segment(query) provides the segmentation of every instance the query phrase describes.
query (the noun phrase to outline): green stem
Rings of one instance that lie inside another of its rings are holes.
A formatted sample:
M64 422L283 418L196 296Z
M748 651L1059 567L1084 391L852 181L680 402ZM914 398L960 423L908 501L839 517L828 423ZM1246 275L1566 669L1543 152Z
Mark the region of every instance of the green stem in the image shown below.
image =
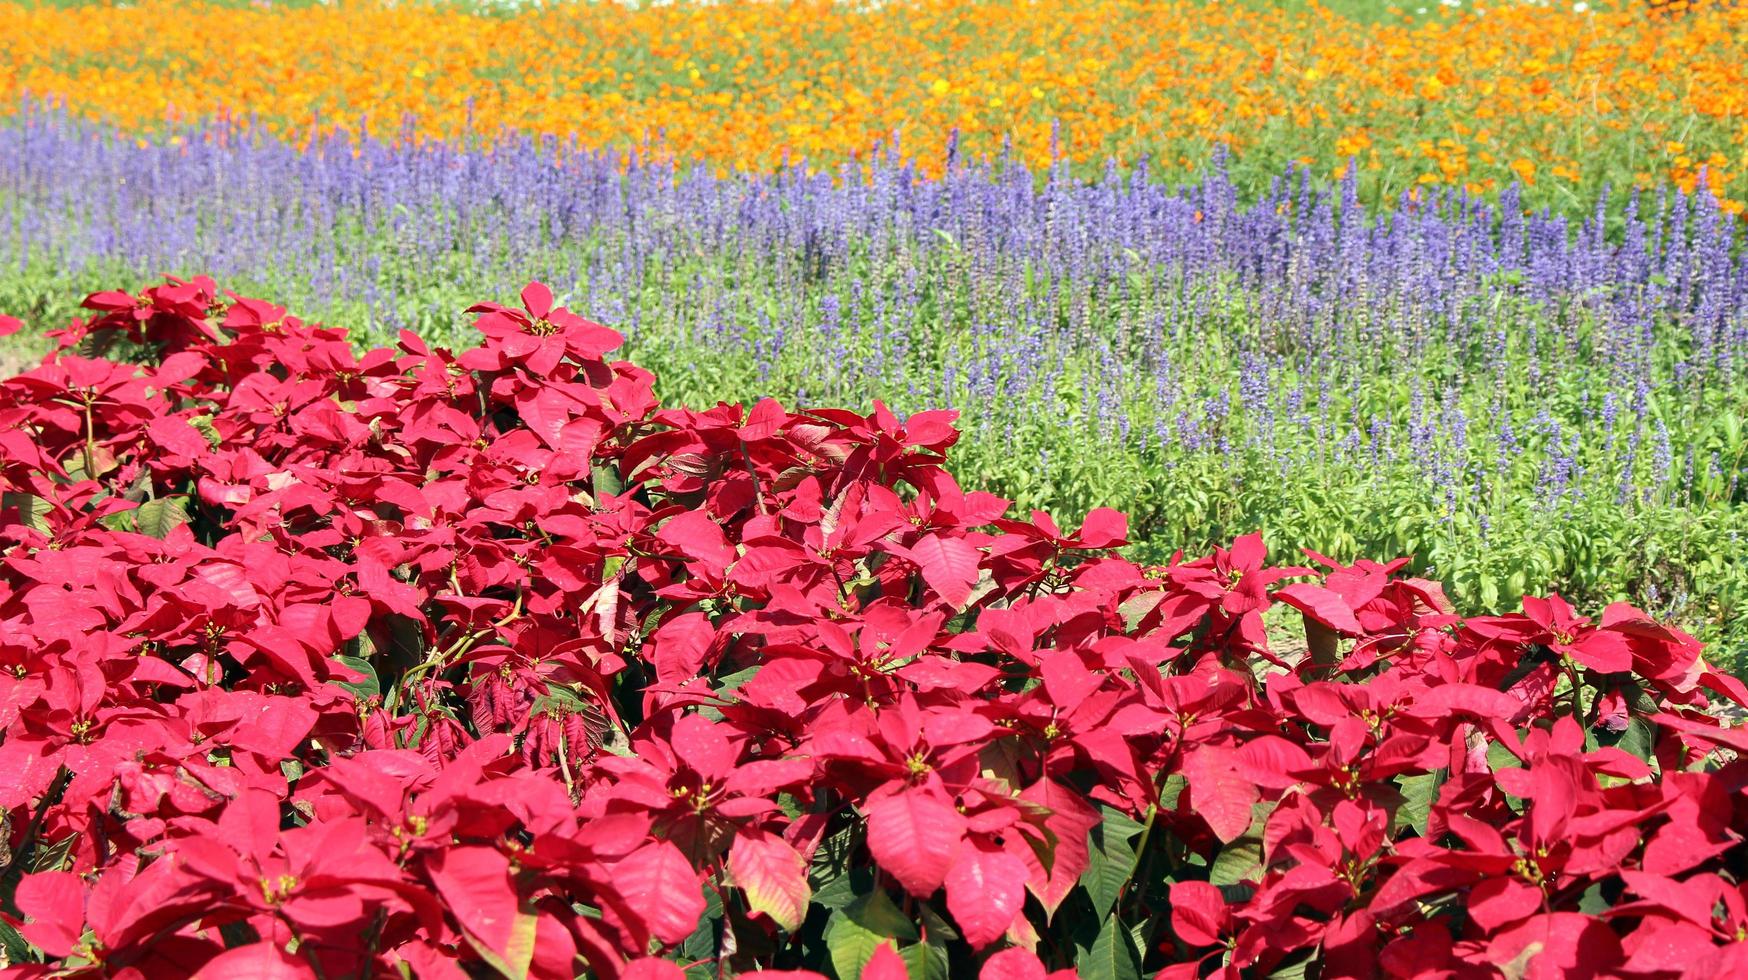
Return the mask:
M26 828L18 846L12 853L6 864L0 867L0 875L10 872L14 866L21 862L34 848L35 840L46 817L46 812L58 799L73 776L71 771L62 766L48 788L44 793Z
M95 457L95 448L94 420L91 399L85 398L83 406L85 442L83 449L83 455L85 475L88 479L96 480L97 476L94 469Z
M381 935L386 923L387 909L379 909L373 920L366 949L364 972L360 975L367 978L374 970L375 959L381 939Z
M578 802L573 776L568 761L568 750L567 739L561 724L559 735L559 762L562 775L567 790L567 794L572 800L574 806Z
M512 622L521 615L523 596L519 591L511 610L505 617L492 623L489 628L470 632L460 637L448 647L434 652L422 662L408 669L399 681L402 686L433 668L445 668L452 661L466 655L480 640Z
M1569 656L1564 658L1566 671L1571 688L1572 719L1582 723L1586 721L1582 695L1583 685L1576 665Z
M1140 891L1145 892L1145 879L1137 877L1151 872L1152 855L1148 848L1159 808L1153 803L1149 808L1137 846L1134 859L1129 874L1129 880L1124 890L1126 898L1130 887L1140 880Z

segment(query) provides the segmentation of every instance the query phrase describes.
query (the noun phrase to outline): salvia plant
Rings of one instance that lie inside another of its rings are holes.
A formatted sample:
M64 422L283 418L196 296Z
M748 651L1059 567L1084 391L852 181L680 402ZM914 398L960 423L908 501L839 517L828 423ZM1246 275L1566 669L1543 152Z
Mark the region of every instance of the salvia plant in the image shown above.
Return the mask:
M457 353L408 334L359 355L344 334L199 278L91 295L41 364L0 384L0 818L5 976L314 978L835 976L841 979L1285 976L1730 977L1748 972L1748 734L1723 722L1748 689L1709 667L1696 640L1622 603L1585 616L1558 597L1524 599L1521 613L1459 618L1436 582L1404 575L1404 561L1270 565L1261 535L1151 567L1122 558L1127 518L1100 507L1067 527L956 483L944 466L957 434L952 413L661 405L648 370L604 359L620 339L530 283L516 305L474 305L479 344Z
M1197 182L1179 188L1115 166L1099 175L956 155L936 180L893 147L870 159L822 171L799 162L769 174L723 174L524 135L478 132L451 141L270 137L240 123L208 122L148 139L27 104L0 123L0 309L58 323L85 293L112 283L198 270L388 344L404 328L437 345L467 345L471 327L456 314L478 296L511 296L532 276L625 332L629 358L660 374L664 401L868 405L878 397L900 414L950 407L965 413L955 472L1021 508L1072 514L1111 505L1132 517L1132 558L1157 562L1262 528L1283 552L1307 547L1336 558L1412 554L1411 574L1440 581L1466 613L1516 605L1524 593L1551 586L1589 608L1626 600L1709 641L1720 665L1748 667L1748 502L1748 264L1741 223L1706 192L1620 188L1593 210L1531 210L1516 188L1487 201L1448 191L1369 201L1355 175L1335 184L1297 168L1257 181L1215 159Z

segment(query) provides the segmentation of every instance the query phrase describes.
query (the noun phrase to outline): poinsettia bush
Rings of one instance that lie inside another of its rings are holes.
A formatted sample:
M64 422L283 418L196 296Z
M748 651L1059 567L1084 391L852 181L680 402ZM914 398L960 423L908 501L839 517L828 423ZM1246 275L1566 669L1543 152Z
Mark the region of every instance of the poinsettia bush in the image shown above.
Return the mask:
M1245 976L1727 976L1748 973L1747 735L1719 721L1744 688L1708 667L1693 639L1621 604L1586 618L1556 597L1526 601L1521 613L1459 620L1435 584L1399 575L1403 562L1269 566L1261 536L1160 568L1124 560L1125 517L1096 509L1070 529L955 483L945 468L953 414L661 406L648 372L604 357L620 340L530 284L517 307L476 305L480 346L455 354L403 333L396 348L357 353L344 334L197 279L93 296L41 365L0 384L0 853L7 975L150 977L672 977L803 970L845 978Z

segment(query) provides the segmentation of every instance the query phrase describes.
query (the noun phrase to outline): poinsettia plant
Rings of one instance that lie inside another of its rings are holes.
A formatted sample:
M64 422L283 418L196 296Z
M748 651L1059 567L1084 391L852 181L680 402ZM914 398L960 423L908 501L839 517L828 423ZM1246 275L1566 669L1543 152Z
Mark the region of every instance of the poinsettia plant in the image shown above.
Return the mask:
M1235 976L1734 976L1748 972L1748 735L1720 720L1748 691L1707 664L1693 639L1621 603L1585 616L1554 595L1505 616L1459 618L1437 584L1404 575L1403 561L1271 565L1261 535L1161 568L1126 561L1124 515L1099 508L1071 529L952 480L953 413L662 405L649 372L605 358L619 340L531 283L518 306L477 304L480 345L456 354L404 333L394 348L358 352L344 334L198 278L94 295L41 364L0 384L0 937L7 977L679 977L755 974L855 978Z

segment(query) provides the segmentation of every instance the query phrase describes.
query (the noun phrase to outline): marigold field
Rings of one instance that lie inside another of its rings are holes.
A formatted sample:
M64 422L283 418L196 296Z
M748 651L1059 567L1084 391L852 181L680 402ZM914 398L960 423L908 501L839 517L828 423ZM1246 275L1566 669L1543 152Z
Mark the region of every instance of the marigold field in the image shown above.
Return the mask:
M1624 3L1006 3L56 3L0 3L0 980L727 980L1201 980L1205 978L1733 978L1748 975L1748 3Z
M1642 3L1548 7L1507 1L1436 17L1348 18L1317 5L1086 0L968 3L940 0L874 5L799 3L634 6L588 3L503 12L429 3L251 5L149 0L128 6L0 3L0 99L56 97L81 116L150 131L165 121L231 113L288 138L338 129L395 137L407 125L426 138L508 130L573 137L589 148L641 147L723 168L769 169L788 159L831 165L901 134L904 152L937 172L956 133L961 153L991 155L1010 139L1017 157L1036 168L1052 162L1052 129L1060 127L1061 151L1079 165L1146 162L1177 175L1199 168L1218 144L1268 176L1293 159L1333 177L1352 161L1378 194L1431 184L1487 193L1521 181L1538 203L1589 202L1605 182L1619 189L1671 181L1689 191L1703 177L1739 213L1748 186L1748 6L1707 4L1677 16L1648 16Z

